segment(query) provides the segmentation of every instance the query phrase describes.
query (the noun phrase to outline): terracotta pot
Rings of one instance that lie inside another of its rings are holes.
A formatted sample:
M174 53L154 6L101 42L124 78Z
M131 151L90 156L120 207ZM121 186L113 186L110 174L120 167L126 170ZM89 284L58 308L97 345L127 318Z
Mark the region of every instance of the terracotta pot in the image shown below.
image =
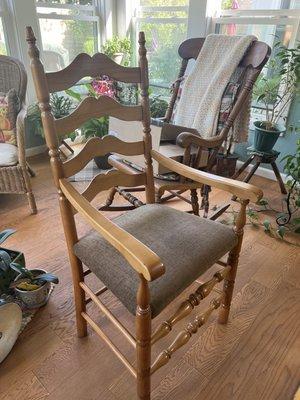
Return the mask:
M51 287L51 282L46 282L44 285L37 289L32 291L26 291L15 288L15 291L17 296L26 306L26 307L30 309L37 308L41 307L46 304L49 298ZM42 274L47 272L41 269L34 269L30 271L37 274L36 275ZM21 276L21 274L20 273L15 280L18 280Z

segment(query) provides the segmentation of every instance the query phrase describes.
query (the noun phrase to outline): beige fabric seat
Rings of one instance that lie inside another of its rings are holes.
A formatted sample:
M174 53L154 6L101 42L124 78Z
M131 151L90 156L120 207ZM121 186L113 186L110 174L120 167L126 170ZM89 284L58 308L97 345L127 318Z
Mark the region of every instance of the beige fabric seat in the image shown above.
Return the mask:
M152 319L158 315L168 304L235 245L237 240L232 228L218 223L176 210L164 205L153 204L143 206L116 218L114 222L146 245L160 257L166 268L165 274L158 280L150 283ZM119 299L131 313L135 315L136 303L136 296L139 280L136 273L122 256L104 239L97 233L93 231L78 241L74 247L74 251L77 256Z
M0 143L0 166L12 166L17 164L18 162L18 150L16 146L11 144L5 143Z

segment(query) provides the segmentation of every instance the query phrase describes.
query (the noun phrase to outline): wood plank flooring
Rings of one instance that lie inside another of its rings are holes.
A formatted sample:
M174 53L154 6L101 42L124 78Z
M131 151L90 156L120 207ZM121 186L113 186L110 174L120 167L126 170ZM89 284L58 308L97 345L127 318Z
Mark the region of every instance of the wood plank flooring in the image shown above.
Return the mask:
M269 237L260 229L247 225L229 324L224 327L215 323L216 314L187 345L177 352L166 367L161 369L153 378L153 400L292 400L300 381L300 253L296 237L291 238L292 244ZM12 352L0 366L0 400L136 400L134 380L110 350L90 330L88 338L80 339L76 338L72 285L55 189L51 177L47 156L43 155L32 159L32 165L38 174L32 181L39 211L34 217L30 215L25 196L0 195L0 230L9 227L17 229L17 233L9 239L5 246L23 251L26 256L27 265L32 268L41 267L58 275L60 282L55 289L48 304L40 310L19 338ZM135 359L130 347L113 328L106 318L91 305L91 312L94 317L133 363ZM134 332L134 319L110 293L104 293L103 300L130 330ZM276 183L259 177L254 177L253 182L262 188L274 208L280 208L281 196ZM213 190L210 204L220 204L229 199L229 195ZM165 338L154 348L154 356L166 346L171 338ZM79 233L83 234L88 228L80 217L76 217L78 221ZM171 305L154 322L154 327L171 312ZM169 205L185 210L189 207L180 201L172 201ZM214 266L204 274L206 280L219 266ZM101 204L105 198L105 192L95 199L96 204ZM99 282L89 278L91 287L100 287ZM180 296L182 301L190 292L190 288ZM183 322L176 329L176 333L184 326Z

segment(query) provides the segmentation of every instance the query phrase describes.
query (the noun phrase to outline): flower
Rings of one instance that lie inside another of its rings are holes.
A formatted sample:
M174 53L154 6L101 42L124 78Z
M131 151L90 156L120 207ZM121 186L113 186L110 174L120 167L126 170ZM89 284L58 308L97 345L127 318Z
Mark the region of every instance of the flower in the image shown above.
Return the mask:
M94 91L95 91L96 95L100 96L105 95L110 97L115 98L116 92L115 94L114 82L106 76L102 76L101 79L94 79L91 84Z

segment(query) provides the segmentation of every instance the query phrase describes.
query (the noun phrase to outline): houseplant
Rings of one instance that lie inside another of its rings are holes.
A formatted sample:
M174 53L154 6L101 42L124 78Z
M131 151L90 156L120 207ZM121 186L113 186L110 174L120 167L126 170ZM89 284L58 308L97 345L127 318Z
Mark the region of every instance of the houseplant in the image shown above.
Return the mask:
M118 37L119 36L115 36L111 39L107 40L103 46L102 47L102 52L112 59L117 63L127 66L129 65L132 51L132 48L130 39L126 37L122 38Z
M17 296L26 306L28 308L37 308L42 306L46 304L48 300L50 294L51 284L58 284L58 278L54 275L47 272L41 269L35 269L29 270L25 268L18 264L10 265L18 274L14 281L10 284L10 288L14 289Z
M286 127L280 124L281 120L285 122L288 107L295 94L299 92L300 62L300 43L295 48L290 49L280 43L276 43L274 47L275 56L267 63L267 73L259 77L253 89L254 100L263 105L265 114L264 120L254 122L255 129L254 140L254 149L263 152L270 152L275 144L281 132L285 131Z
M0 233L0 295L5 294L10 292L10 285L12 281L16 278L17 274L13 267L15 265L19 265L25 269L25 259L23 253L18 251L4 248L1 247L1 244L10 236L16 231L12 229L6 229Z

